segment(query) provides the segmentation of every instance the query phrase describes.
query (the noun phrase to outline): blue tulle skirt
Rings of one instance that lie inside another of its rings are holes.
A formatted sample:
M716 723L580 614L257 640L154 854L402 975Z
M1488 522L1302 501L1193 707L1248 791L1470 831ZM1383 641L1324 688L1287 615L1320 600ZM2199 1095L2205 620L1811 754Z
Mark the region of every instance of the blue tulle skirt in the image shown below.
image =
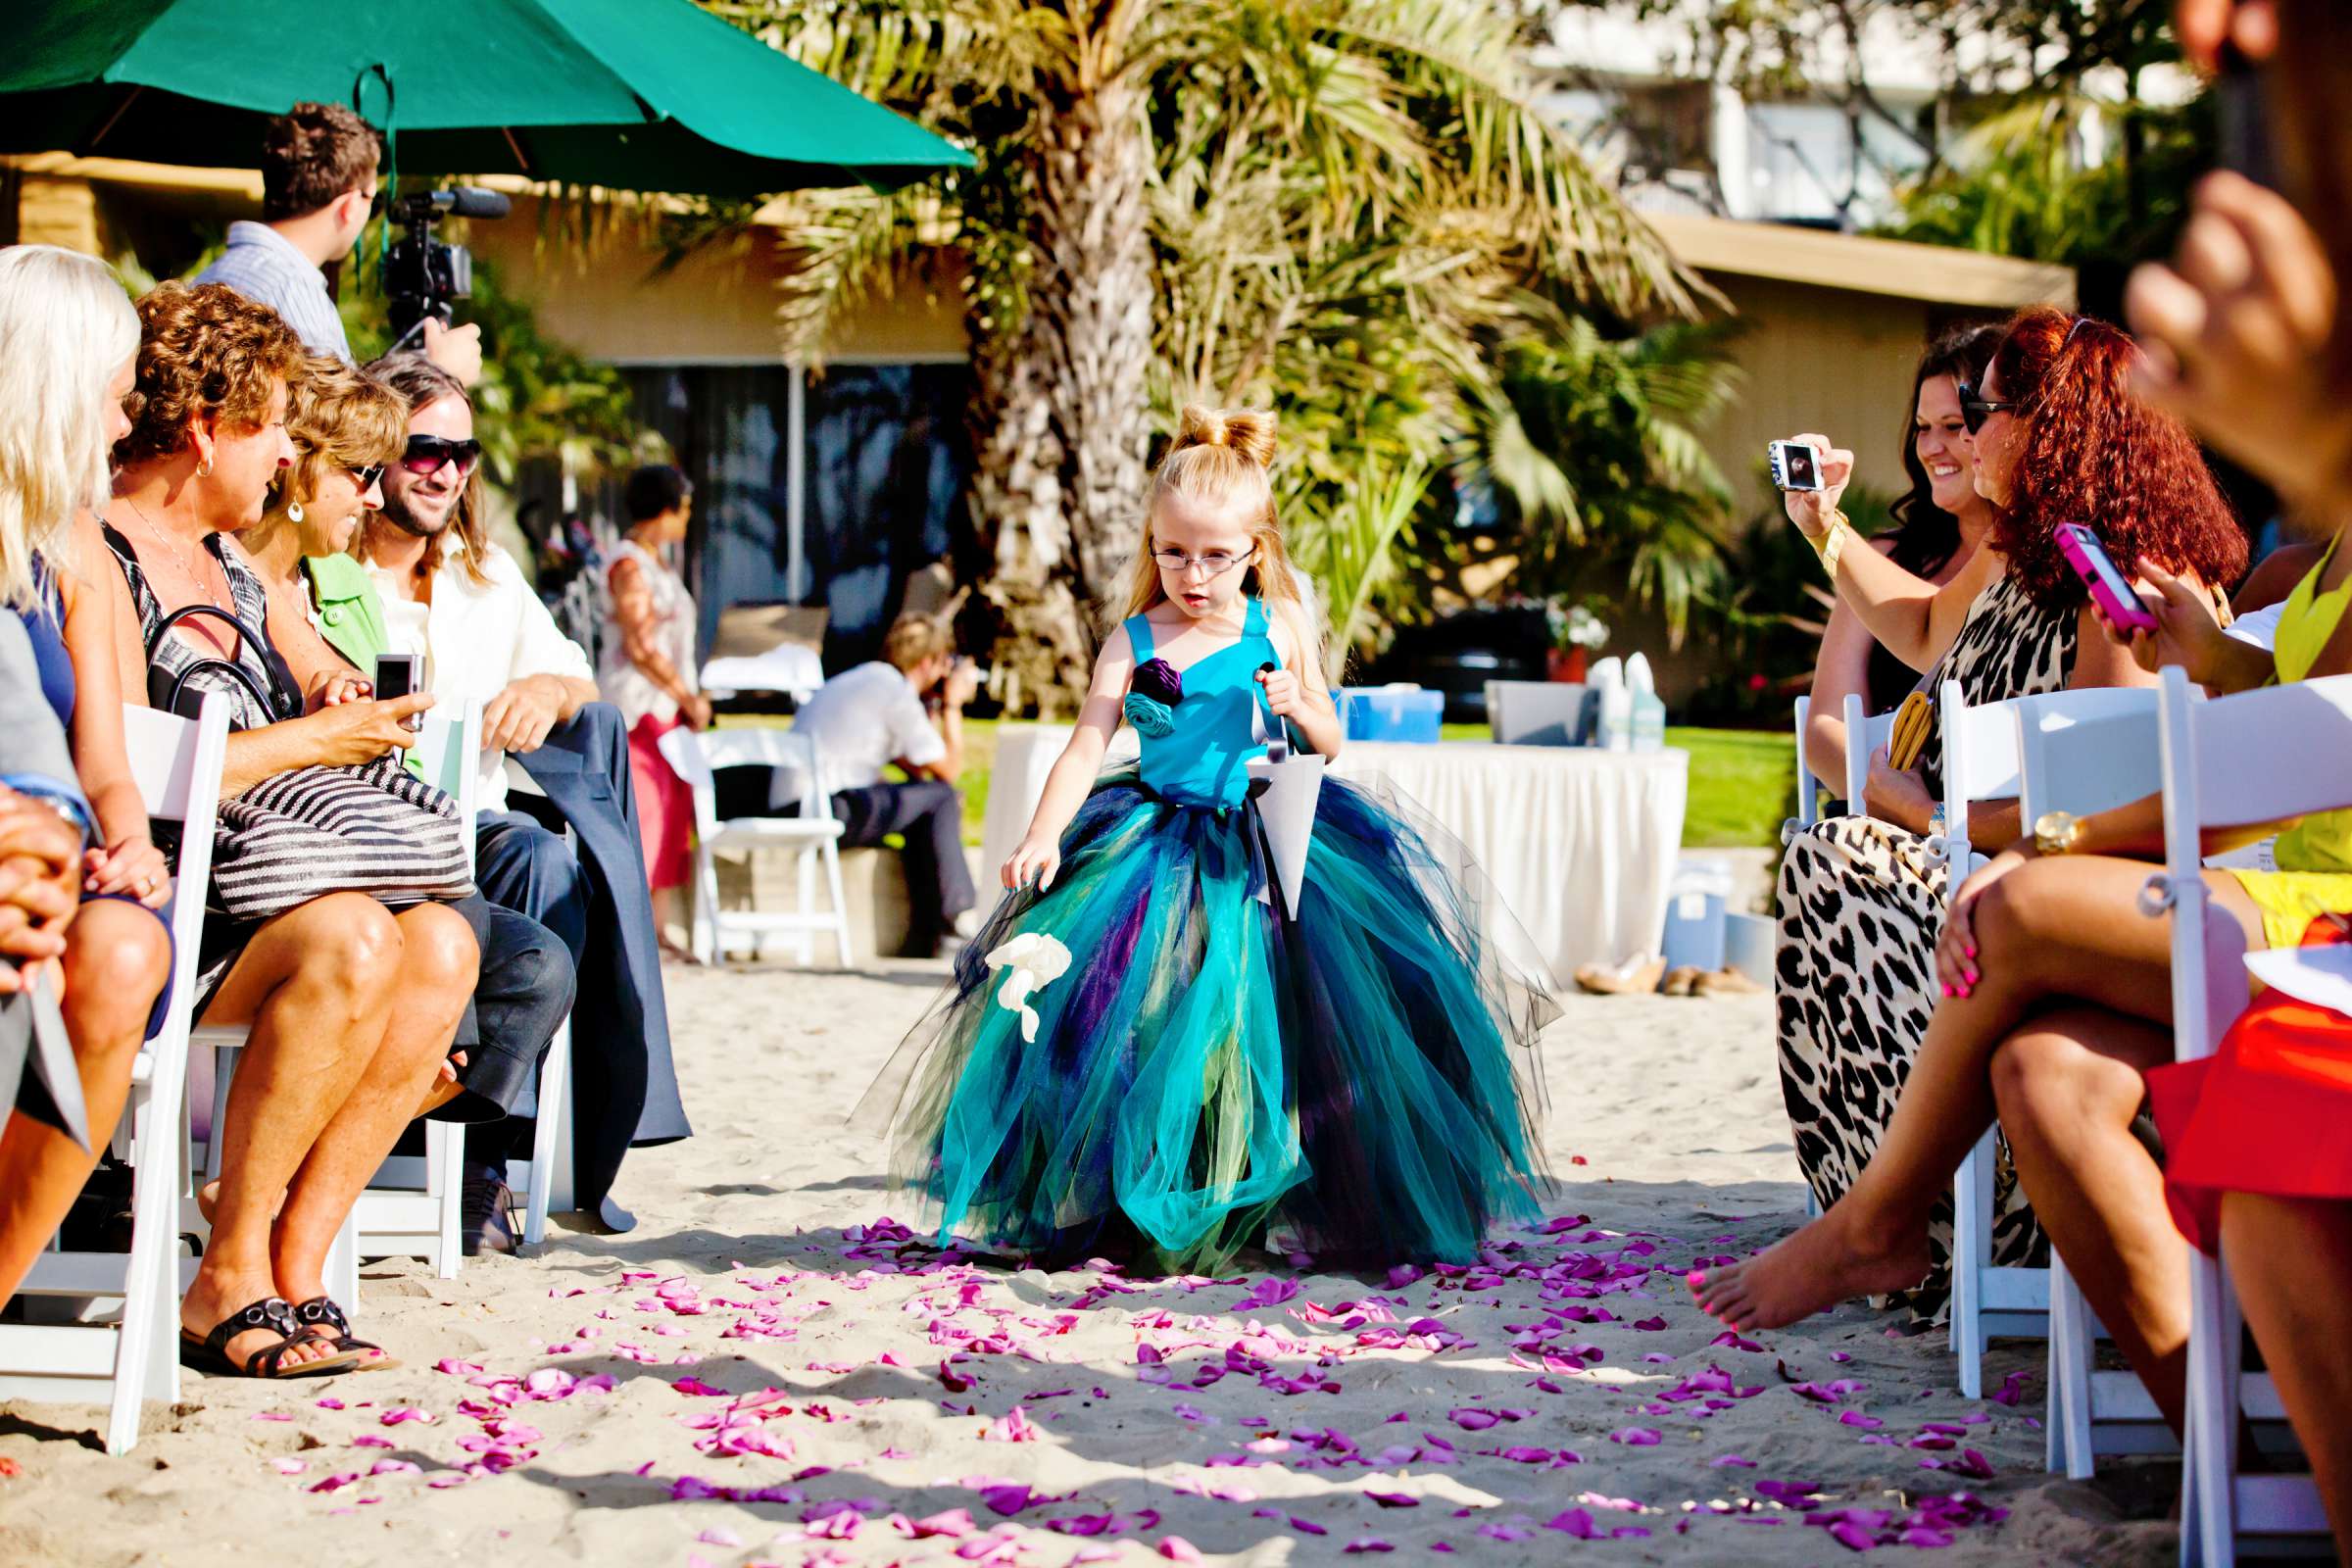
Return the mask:
M869 1094L863 1115L892 1123L898 1176L934 1205L941 1230L1050 1263L1128 1243L1167 1270L1212 1270L1249 1246L1304 1250L1327 1262L1470 1261L1494 1223L1535 1216L1541 1089L1532 1048L1555 1010L1542 967L1453 845L1381 786L1326 780L1296 921L1266 900L1252 811L1176 805L1151 794L1130 771L1104 777L1064 835L1062 867L1051 890L1009 893L959 958L946 992ZM1029 970L989 959L1023 936Z

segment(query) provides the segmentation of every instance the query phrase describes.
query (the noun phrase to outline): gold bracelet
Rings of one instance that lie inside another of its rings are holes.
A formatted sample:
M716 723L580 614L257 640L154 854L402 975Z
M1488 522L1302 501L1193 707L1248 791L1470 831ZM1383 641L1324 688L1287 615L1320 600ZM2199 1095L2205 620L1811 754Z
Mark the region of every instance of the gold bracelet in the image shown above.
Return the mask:
M1829 526L1819 538L1807 537L1832 583L1836 582L1840 558L1845 541L1853 532L1849 521L1841 510L1833 512Z

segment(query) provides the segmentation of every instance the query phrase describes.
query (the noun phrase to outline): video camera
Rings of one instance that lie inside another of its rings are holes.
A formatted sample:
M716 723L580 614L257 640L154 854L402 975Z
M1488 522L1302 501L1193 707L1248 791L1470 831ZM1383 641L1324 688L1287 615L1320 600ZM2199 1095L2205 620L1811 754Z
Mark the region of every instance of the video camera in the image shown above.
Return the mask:
M508 217L512 205L506 196L480 187L461 186L415 193L390 201L386 215L406 231L385 250L383 282L396 347L407 343L428 318L451 323L453 302L470 297L472 259L466 247L433 239L433 224L450 217L493 219Z

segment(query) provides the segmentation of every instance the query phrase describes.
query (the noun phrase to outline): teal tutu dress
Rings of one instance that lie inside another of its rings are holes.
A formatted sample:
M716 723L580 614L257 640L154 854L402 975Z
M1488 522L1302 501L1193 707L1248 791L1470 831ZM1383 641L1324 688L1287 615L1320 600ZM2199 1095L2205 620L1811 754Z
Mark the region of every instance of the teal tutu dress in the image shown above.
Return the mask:
M1325 778L1296 919L1272 891L1248 774L1260 669L1278 662L1261 603L1250 599L1243 636L1179 673L1154 658L1149 622L1129 620L1139 673L1126 711L1142 737L1141 764L1105 772L1066 831L1054 886L1008 893L957 959L950 985L869 1094L863 1115L894 1125L897 1175L936 1207L943 1246L955 1232L1049 1266L1123 1250L1168 1271L1212 1271L1250 1246L1310 1253L1325 1263L1471 1262L1491 1226L1538 1213L1536 1033L1556 1013L1542 964L1504 915L1482 920L1482 886L1456 846L1379 785Z

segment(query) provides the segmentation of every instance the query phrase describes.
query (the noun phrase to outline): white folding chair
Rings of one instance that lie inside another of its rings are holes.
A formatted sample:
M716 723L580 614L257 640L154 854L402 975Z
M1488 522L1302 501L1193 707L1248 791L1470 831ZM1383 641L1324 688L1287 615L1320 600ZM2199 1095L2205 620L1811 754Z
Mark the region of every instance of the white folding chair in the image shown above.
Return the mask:
M1796 795L1795 815L1783 824L1782 841L1785 846L1797 834L1806 831L1818 821L1820 782L1813 772L1807 759L1805 741L1811 707L1809 695L1795 699L1793 713L1795 786Z
M2028 824L2053 809L2083 817L2155 793L2161 783L2157 694L2147 687L2027 698L2016 704L2024 819ZM2054 1247L2049 1264L2045 1467L2078 1480L2090 1478L2099 1455L2153 1454L2178 1452L2178 1444L2138 1377L2129 1370L2099 1371L2092 1366L2100 1328Z
M2204 1059L2249 1001L2243 934L2233 919L2209 920L2199 843L2204 829L2273 822L2346 805L2345 759L2352 756L2352 676L2319 678L2199 703L2180 668L2162 670L2160 708L2167 870L2150 878L2140 904L2147 915L2171 914L2172 993L2177 1059ZM2199 1251L2191 1253L2192 1326L2188 1356L2180 1543L2181 1562L2194 1568L2222 1568L2233 1562L2238 1540L2325 1536L2328 1526L2309 1476L2245 1473L2237 1465L2239 1415L2264 1420L2279 1412L2270 1377L2241 1372L2242 1321L2224 1262Z
M1865 815L1864 799L1871 756L1887 744L1891 736L1895 713L1891 711L1875 716L1866 714L1864 700L1859 694L1848 693L1843 710L1846 739L1844 800L1847 813Z
M349 1310L358 1299L360 1259L416 1255L431 1264L440 1278L455 1278L460 1267L464 1143L464 1125L440 1121L424 1122L425 1155L389 1155L358 1200L330 1255L325 1282L331 1295ZM455 717L433 712L424 713L415 749L426 780L455 798L468 861L472 857L482 709L475 701ZM204 1167L208 1179L220 1174L220 1136L235 1067L251 1032L246 1025L197 1027L194 1044L217 1051L213 1119Z
M172 1001L163 1029L135 1057L130 1095L115 1133L114 1150L133 1166L132 1238L130 1252L68 1252L55 1244L37 1259L18 1294L68 1308L84 1322L0 1325L0 1398L109 1403L105 1449L111 1454L126 1453L137 1440L142 1399L173 1402L178 1398L177 1315L185 1279L175 1250L187 1169L184 1107L190 1019L213 841L212 832L230 714L226 700L208 696L195 722L143 708L123 710L129 762L152 819L186 824L170 911L174 949ZM121 1298L120 1317L112 1324L86 1322L108 1298Z
M702 734L680 726L665 733L659 743L663 757L693 791L697 825L694 944L697 960L710 964L724 956L731 934L749 936L758 952L760 939L771 934L793 935L802 964L813 962L813 937L828 932L834 936L842 967L854 962L838 852L843 826L834 816L817 750L808 737L774 729L737 729ZM718 907L715 851L734 849L790 848L798 854L798 898L794 911L722 910ZM799 816L718 819L715 807L714 769L741 765L764 765L792 770L801 788ZM815 877L820 863L831 902L830 912L813 909Z

